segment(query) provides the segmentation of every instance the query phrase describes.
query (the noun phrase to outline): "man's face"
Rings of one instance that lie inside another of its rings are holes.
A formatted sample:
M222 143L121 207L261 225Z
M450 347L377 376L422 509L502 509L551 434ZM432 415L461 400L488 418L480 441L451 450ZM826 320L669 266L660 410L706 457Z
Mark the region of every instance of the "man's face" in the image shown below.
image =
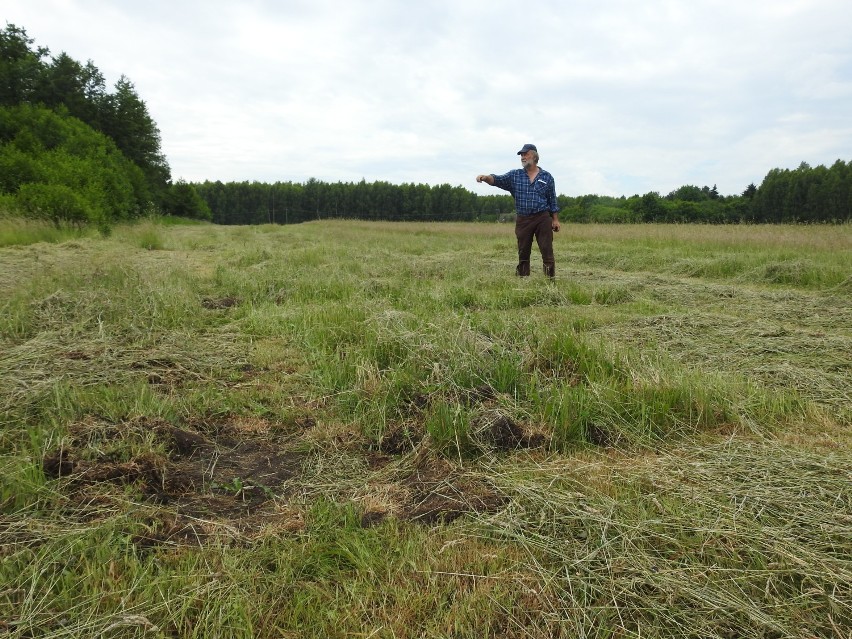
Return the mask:
M528 150L520 155L522 166L526 168L534 163L534 151Z

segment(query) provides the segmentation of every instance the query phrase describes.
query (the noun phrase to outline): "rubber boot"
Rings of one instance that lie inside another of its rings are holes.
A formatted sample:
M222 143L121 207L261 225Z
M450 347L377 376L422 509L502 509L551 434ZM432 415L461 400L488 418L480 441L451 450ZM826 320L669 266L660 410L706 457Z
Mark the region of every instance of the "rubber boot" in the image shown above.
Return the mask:
M521 277L528 277L530 274L530 261L520 261L516 268L516 274Z
M551 263L544 263L543 266L544 275L551 279L555 279L555 264Z

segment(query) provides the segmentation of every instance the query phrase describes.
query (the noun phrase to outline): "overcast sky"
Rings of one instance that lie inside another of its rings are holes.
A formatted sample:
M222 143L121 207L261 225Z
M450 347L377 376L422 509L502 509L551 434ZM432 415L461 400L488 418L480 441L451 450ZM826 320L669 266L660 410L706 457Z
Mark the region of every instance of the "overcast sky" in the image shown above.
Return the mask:
M542 167L554 174L559 194L634 195L656 190L663 195L685 184L716 186L723 195L740 193L752 182L759 185L769 169L852 161L852 3L847 0L557 0L296 0L266 1L2 0L2 18L57 55L63 51L82 63L92 59L111 87L123 73L132 81L158 127L174 179L238 181L383 181L461 185L477 193L494 193L492 187L474 182L478 172L501 173L520 166L516 152L527 142L538 144Z

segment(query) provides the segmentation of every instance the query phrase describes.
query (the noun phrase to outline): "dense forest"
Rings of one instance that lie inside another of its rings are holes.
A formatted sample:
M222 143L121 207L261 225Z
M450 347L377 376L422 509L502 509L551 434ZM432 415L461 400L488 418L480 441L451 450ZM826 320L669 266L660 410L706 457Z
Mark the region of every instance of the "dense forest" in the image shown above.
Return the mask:
M257 182L206 182L192 185L209 207L214 221L223 224L291 223L324 218L356 218L360 219L457 221L495 221L511 217L514 208L511 196L495 190L495 195L478 195L460 186L415 184L394 185L386 182L327 183L311 179L307 183L277 182L273 184ZM574 197L558 195L562 221L570 222L633 223L645 222L750 223L834 223L852 220L852 164L839 160L829 168L822 166L814 168L803 162L796 170L773 169L758 188L750 183L740 195L721 196L715 187L686 185L662 197L657 191L629 197L589 195Z
M91 60L82 65L63 52L53 57L48 49L36 46L25 30L9 24L0 33L0 212L48 219L56 222L93 223L107 229L115 221L153 214L205 219L221 224L286 224L326 218L450 221L500 221L513 217L513 202L509 194L478 195L461 186L372 182L327 183L312 178L306 182L172 182L168 163L162 152L159 130L130 80L123 75L109 91L103 76ZM852 164L839 159L831 167L802 165L793 170L771 169L759 186L750 183L741 194L723 196L714 187L685 185L663 196L657 192L618 197L591 195L558 197L563 222L835 223L852 221Z

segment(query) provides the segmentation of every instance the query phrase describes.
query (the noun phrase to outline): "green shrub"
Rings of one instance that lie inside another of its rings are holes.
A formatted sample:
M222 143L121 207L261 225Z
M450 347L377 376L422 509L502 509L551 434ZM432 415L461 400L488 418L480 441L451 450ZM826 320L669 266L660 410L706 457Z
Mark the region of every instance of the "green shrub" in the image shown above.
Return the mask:
M22 210L34 218L50 220L57 224L61 221L80 223L88 221L93 217L92 211L80 195L69 187L59 184L29 183L21 186L18 193L17 202Z
M120 152L112 140L75 118L43 108L28 105L13 107L0 107L0 118L6 123L4 144L0 144L0 193L16 194L18 207L27 215L35 218L70 221L76 223L93 222L104 228L112 221L136 216L143 210L149 198L141 170Z

